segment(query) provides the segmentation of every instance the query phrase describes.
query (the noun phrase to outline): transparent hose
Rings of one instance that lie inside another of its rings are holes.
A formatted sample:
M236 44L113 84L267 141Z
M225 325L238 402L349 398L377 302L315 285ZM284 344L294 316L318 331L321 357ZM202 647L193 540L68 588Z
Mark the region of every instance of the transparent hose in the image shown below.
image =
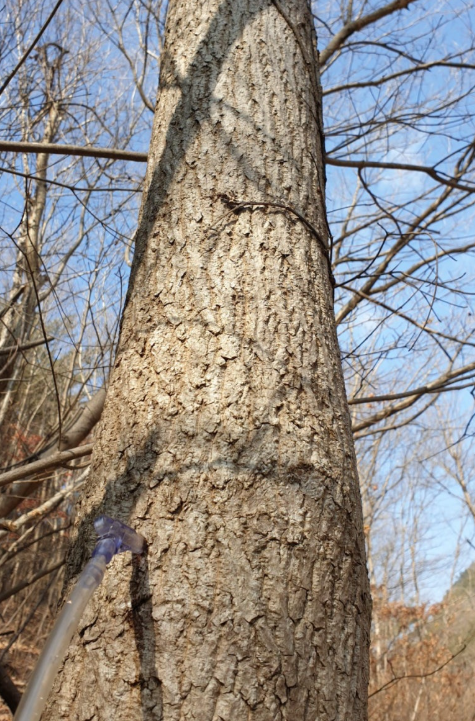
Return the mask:
M71 594L62 609L37 663L15 715L14 721L38 721L44 709L50 691L67 649L89 600L102 581L107 565L115 554L129 550L135 553L141 553L144 546L144 538L120 522L103 516L96 520L94 524L99 537L92 559L88 562L78 579Z

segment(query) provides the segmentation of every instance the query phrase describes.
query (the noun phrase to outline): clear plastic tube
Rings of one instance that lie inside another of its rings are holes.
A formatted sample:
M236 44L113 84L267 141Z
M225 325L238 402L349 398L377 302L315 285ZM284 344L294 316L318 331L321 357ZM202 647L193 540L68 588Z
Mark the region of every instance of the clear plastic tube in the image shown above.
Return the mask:
M80 576L70 596L64 605L42 652L14 717L15 721L38 721L44 709L48 695L70 642L86 606L94 592L101 582L106 568L106 558L102 555L98 555L89 561Z
M120 522L106 517L100 517L94 524L100 537L91 559L87 564L78 579L68 599L65 603L41 654L14 717L14 721L38 721L44 709L50 691L67 649L89 600L103 579L106 567L115 553L128 550L139 554L144 548L144 538Z

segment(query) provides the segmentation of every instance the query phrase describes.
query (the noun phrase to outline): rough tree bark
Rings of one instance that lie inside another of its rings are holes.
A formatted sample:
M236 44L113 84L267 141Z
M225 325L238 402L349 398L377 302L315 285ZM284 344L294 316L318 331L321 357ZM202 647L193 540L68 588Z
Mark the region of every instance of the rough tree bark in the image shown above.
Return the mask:
M93 460L91 482L80 506L77 537L69 558L69 578L76 576L93 545L92 518L104 512L128 521L148 539L148 556L136 561L118 556L80 625L44 719L208 721L333 720L360 721L365 718L368 668L369 601L360 500L350 426L334 323L325 216L320 102L311 19L305 0L286 0L282 5L266 0L172 0L169 8L159 93L135 256L117 356Z

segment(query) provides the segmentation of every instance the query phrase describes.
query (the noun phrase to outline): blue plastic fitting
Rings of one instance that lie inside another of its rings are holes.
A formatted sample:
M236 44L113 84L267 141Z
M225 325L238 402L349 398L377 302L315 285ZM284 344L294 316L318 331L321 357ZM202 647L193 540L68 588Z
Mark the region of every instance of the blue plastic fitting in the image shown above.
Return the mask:
M93 522L98 538L92 557L88 562L79 577L69 597L64 604L40 656L15 715L14 721L39 721L59 668L85 608L92 595L101 582L106 568L115 554L127 551L137 554L142 553L145 547L145 539L131 528L119 521L106 516L100 516Z

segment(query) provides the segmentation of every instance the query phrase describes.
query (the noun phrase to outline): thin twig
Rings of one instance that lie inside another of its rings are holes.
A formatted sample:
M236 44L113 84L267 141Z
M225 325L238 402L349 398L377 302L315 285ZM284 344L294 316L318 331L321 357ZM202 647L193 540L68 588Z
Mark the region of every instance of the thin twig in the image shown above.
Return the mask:
M33 41L13 70L8 76L0 88L0 97L4 91L26 60L49 25L63 1L64 0L58 0L46 21Z
M400 676L396 676L376 690L368 695L368 698L371 698L392 685L401 680L408 679L423 679L431 676L436 674L446 666L465 650L467 646L464 644L462 648L454 654L446 661L442 664L433 670L429 672L421 674L405 674Z

